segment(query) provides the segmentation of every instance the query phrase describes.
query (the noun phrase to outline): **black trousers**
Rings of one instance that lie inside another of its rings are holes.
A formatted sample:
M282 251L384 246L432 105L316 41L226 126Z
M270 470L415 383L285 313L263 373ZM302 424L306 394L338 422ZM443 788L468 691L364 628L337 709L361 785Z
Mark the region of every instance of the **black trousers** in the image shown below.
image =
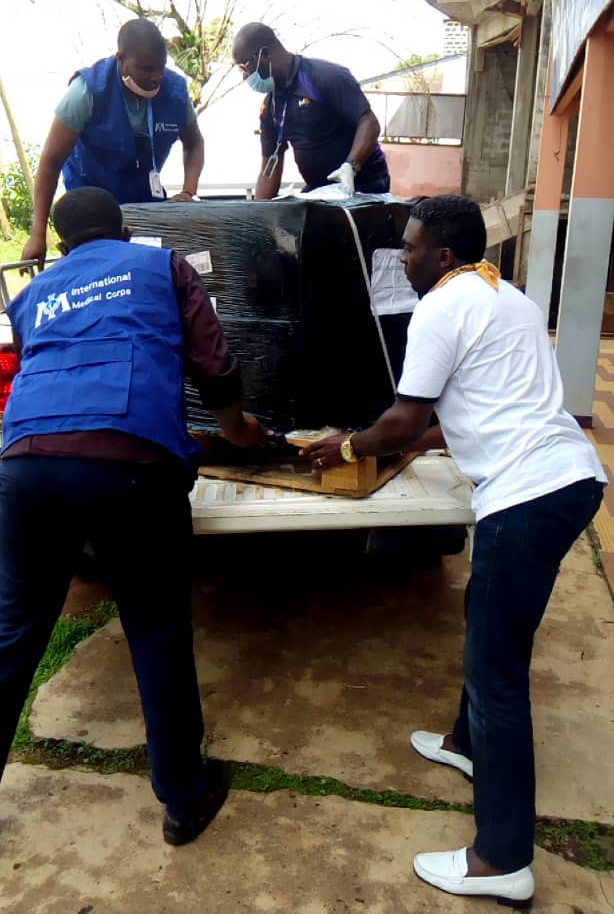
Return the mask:
M109 577L131 653L145 719L154 793L176 817L186 815L206 786L201 750L204 729L194 660L191 615L191 577L189 564L192 530L187 474L177 460L147 465L101 460L28 456L0 460L0 773L1 777L30 683L61 611L80 552L87 539Z

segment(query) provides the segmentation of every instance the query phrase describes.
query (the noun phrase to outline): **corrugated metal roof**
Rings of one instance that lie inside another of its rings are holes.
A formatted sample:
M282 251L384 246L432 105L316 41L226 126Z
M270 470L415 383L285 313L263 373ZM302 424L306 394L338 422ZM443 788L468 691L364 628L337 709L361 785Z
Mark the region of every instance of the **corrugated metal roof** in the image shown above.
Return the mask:
M418 64L397 69L361 80L359 85L366 85L383 79L401 76L405 74L414 73L426 68L447 63L447 62L454 61L467 56L466 53L462 53L438 58Z

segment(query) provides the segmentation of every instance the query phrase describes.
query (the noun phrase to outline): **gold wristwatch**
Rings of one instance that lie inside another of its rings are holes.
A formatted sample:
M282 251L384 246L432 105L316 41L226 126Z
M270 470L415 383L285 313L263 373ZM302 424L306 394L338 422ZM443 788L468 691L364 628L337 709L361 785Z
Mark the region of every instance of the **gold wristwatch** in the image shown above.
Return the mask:
M354 450L352 443L352 435L350 435L340 444L340 453L343 460L348 463L353 463L358 461L358 458Z

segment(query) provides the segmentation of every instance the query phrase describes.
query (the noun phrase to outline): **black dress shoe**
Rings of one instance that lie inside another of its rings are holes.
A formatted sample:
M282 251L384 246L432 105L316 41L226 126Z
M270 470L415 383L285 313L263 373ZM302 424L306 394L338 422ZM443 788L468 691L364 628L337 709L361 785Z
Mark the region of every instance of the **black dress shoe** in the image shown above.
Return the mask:
M189 817L178 819L173 817L166 811L163 823L163 835L165 842L174 846L178 846L191 842L206 829L216 816L226 800L229 788L227 771L223 763L217 760L208 762L206 768L208 784L206 791L196 803L193 813Z

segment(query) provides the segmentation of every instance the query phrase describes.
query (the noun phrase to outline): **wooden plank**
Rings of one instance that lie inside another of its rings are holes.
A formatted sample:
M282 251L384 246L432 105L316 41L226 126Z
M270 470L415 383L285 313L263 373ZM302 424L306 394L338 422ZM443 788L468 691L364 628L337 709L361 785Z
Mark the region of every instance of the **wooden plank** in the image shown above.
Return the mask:
M523 249L524 245L525 219L527 213L525 200L519 213L517 238L516 239L516 245L514 255L513 280L515 284L519 283L521 270Z
M320 472L312 472L308 461L303 458L279 458L271 463L258 466L240 466L204 464L199 468L199 475L223 480L240 482L248 484L361 498L379 489L418 456L416 451L390 458L363 458L356 462ZM302 437L300 446L316 439ZM321 437L325 437L331 432L327 430Z
M516 35L519 28L519 21L517 17L508 14L496 12L487 12L481 17L477 27L476 38L476 42L477 46L483 48L492 47L509 40Z
M578 71L557 103L552 113L559 115L563 113L576 99L576 97L582 87L584 75L584 65L583 62Z
M487 247L502 243L517 234L520 213L525 201L525 190L519 193L512 195L501 200L482 205L482 213L485 222L487 234Z

